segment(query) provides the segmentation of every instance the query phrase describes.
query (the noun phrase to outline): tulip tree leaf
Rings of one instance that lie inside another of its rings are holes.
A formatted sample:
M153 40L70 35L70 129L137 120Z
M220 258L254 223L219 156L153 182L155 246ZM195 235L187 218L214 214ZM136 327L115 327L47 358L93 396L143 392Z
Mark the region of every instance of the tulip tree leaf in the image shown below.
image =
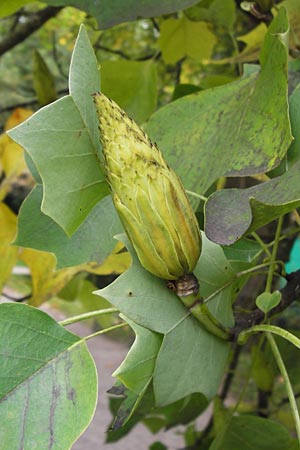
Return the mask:
M162 342L162 335L161 335L143 327L126 318L125 319L136 334L136 338L125 359L119 367L112 375L118 379L117 384L108 392L125 396L125 400L122 403L115 418L112 429L117 430L128 421L136 409L147 388L152 380L154 371L156 358Z
M37 185L23 203L19 214L18 225L18 233L15 244L21 246L53 253L56 255L58 269L90 262L102 263L107 256L111 253L115 245L114 235L121 232L123 228L121 224L112 202L111 196L104 197L93 209L88 217L72 236L68 237L60 227L48 216L41 211L42 193L42 186Z
M164 14L168 14L188 7L198 2L198 0L45 0L48 5L60 6L64 5L69 6L71 5L83 10L95 17L98 21L100 28L108 28L120 23L145 18L153 17Z
M232 417L228 427L225 431L221 430L211 445L209 450L217 450L221 448L224 450L239 450L243 448L251 450L268 450L272 447L272 450L289 450L292 443L292 440L287 429L277 422L265 418L250 416L252 415L243 415L245 416Z
M167 289L164 282L143 269L130 245L126 240L126 245L130 250L132 258L132 264L129 270L107 287L95 293L105 298L118 308L124 315L137 324L158 333L164 334L163 343L158 355L153 378L155 396L157 405L165 405L176 401L192 393L199 392L210 398L217 391L224 369L228 355L228 344L207 332L188 312L175 294ZM235 285L235 275L221 248L207 240L203 234L203 247L201 256L195 271L201 287L201 293L204 298L211 296L208 305L211 311L224 325L229 326L233 324L231 305ZM197 357L190 357L197 353Z
M216 37L209 29L208 25L204 22L194 22L189 20L185 17L179 18L181 19L170 18L161 23L160 36L158 43L161 49L163 58L167 64L174 64L182 58L188 56L200 61L210 58L213 48L217 41ZM202 45L204 41L206 45Z
M9 135L27 150L41 176L44 186L44 195L42 205L42 211L58 223L68 235L72 235L86 218L96 203L108 193L108 188L100 164L101 147L98 137L98 125L96 113L92 99L92 94L99 89L99 81L98 64L87 36L85 29L81 27L74 50L71 63L69 84L71 94L41 109L27 120L13 130L9 131Z
M136 336L135 340L125 359L115 372L114 371L113 376L118 378L126 387L134 392L139 393L145 389L152 377L155 365L155 360L162 342L162 335L154 332L146 328L139 325L127 318L123 317L134 331Z
M274 178L262 184L244 190L236 189L232 189L217 191L208 199L205 209L206 222L205 227L206 234L208 238L217 243L227 245L231 244L243 236L247 232L253 231L270 222L280 216L287 213L300 206L300 186L299 181L300 159L289 170L279 177Z
M153 382L156 399L158 406L165 405L176 401L190 394L198 392L201 393L209 400L216 395L218 388L224 372L226 362L228 357L229 347L227 342L215 337L199 326L198 322L194 319L190 317L184 320L169 333L165 335L162 346L157 359Z
M7 303L0 305L0 331L1 335L0 350L1 375L0 382L0 442L3 449L30 449L34 448L58 450L71 448L74 442L87 427L93 416L97 399L97 376L94 362L87 348L84 340L66 330L43 312L26 305Z
M280 216L289 212L300 205L299 171L300 167L300 89L300 84L292 94L289 101L289 109L292 132L294 139L286 155L284 167L288 170L284 174L257 186L244 190L234 189L222 190L215 193L209 198L205 206L205 210L206 222L205 227L207 236L213 241L219 243L227 245L231 244L240 238L248 231L255 230Z
M157 84L156 65L151 61L133 61L120 60L116 61L103 61L101 64L101 88L102 92L115 101L131 117L138 123L142 123L146 121L155 110L157 99Z
M80 266L66 268L55 271L56 260L53 254L46 252L37 251L29 248L25 248L20 251L19 258L27 265L30 270L32 287L32 293L28 303L33 306L38 306L56 295L80 270L82 270Z
M174 168L182 179L186 188L203 194L218 177L226 175L244 175L264 172L276 166L284 156L291 142L291 137L287 99L287 49L284 42L288 29L286 10L282 7L268 29L260 57L261 65L260 71L237 81L215 88L203 91L184 97L165 106L153 115L146 126L146 130L152 139L156 141L170 165Z

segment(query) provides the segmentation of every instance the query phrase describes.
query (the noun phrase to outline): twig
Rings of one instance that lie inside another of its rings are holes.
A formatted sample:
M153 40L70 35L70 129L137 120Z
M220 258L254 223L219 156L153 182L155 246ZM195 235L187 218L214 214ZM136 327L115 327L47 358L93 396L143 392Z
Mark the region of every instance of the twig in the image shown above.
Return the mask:
M95 49L105 51L109 53L117 55L124 59L131 61L144 61L152 59L158 59L161 53L159 52L152 53L147 55L136 58L132 58L132 57L121 50L115 49L110 48L101 44L97 43L95 46Z
M49 6L35 13L31 16L29 21L19 26L17 30L12 34L10 34L4 39L0 43L0 56L10 50L17 45L22 42L28 37L40 28L51 18L57 15L63 7L55 7Z
M109 308L100 310L94 311L92 311L75 316L69 318L59 322L60 325L64 326L79 322L85 320L97 317L103 315L119 312L119 310L115 308Z
M29 101L17 103L16 104L7 106L1 109L0 110L0 114L12 111L17 108L25 108L39 103L37 98L35 98ZM68 94L69 92L69 90L67 89L63 89L57 92L60 95Z

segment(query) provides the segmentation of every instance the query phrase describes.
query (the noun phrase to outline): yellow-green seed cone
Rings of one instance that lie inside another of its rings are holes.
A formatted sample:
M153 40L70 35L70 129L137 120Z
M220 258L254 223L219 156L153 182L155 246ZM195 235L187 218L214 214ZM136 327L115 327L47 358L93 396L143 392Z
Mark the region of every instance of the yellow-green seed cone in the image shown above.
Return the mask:
M150 140L135 122L129 118L119 106L100 92L94 96L99 120L100 135L106 164L106 175L112 191L114 203L126 231L144 268L158 277L168 280L175 280L185 274L191 273L194 269L201 252L201 237L196 218L188 200L181 182L177 175L167 164L158 148Z

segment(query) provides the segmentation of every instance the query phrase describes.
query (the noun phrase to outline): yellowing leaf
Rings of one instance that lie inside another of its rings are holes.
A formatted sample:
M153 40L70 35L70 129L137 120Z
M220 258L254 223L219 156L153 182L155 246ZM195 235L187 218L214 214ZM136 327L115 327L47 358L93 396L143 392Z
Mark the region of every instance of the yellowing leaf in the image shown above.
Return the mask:
M120 274L126 271L129 267L131 263L131 259L130 254L126 251L124 251L124 247L122 243L118 243L112 253L107 257L103 263L99 264L92 262L84 266L87 271L95 274L102 275Z
M26 248L21 251L20 258L26 263L30 270L32 279L32 296L29 301L30 304L34 306L38 306L54 296L66 285L75 274L82 270L81 266L72 267L55 271L56 259L54 255L49 253Z
M170 18L164 21L161 26L161 34L158 43L161 49L163 58L167 64L171 64L175 63L183 57L188 56L200 61L206 60L210 58L215 44L216 44L217 40L215 36L210 30L206 22L194 22L189 20L185 17L180 19Z
M14 238L16 231L16 216L4 203L0 203L0 253L0 291L8 278L16 262L18 255L18 248L11 245L11 243Z
M26 165L24 159L23 149L19 145L14 142L6 135L2 135L0 138L0 147L1 163L2 169L7 177L16 177L26 169Z
M12 183L23 171L28 170L24 158L24 152L21 146L15 143L8 135L4 133L0 137L0 173L4 172L5 177L0 186L0 200L4 198L6 194L10 189ZM32 113L32 111L20 108L17 108L8 119L5 125L5 131L17 125L27 119Z
M213 60L209 61L210 63L220 65L218 64L239 63L244 63L258 60L259 56L260 50L262 46L267 28L264 23L260 23L259 25L248 33L244 35L237 37L237 40L245 43L246 45L244 49L239 53L235 55L230 57L217 60Z
M8 16L12 14L19 9L28 3L30 3L30 0L13 0L5 1L5 0L1 2L0 7L0 18Z
M252 61L258 59L260 49L261 49L267 29L266 25L264 23L260 23L259 25L248 33L242 36L238 36L238 40L243 42L247 45L239 55L239 57L247 57L246 61Z
M16 126L24 121L33 114L33 111L32 111L28 109L20 108L16 108L9 117L5 125L4 130L6 131Z

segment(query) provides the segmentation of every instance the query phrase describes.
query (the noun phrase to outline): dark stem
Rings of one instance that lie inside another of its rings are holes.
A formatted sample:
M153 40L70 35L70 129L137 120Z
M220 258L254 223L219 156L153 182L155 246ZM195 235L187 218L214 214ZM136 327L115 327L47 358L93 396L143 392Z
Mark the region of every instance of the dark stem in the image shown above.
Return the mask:
M32 294L24 295L26 296L15 298L17 297L12 296L9 294L3 292L1 293L2 297L4 297L15 302L22 302L27 300L32 297Z
M106 46L99 43L95 44L95 49L105 51L109 53L117 55L124 59L131 61L144 61L152 59L158 59L161 53L153 53L139 57L135 58L132 58L132 57L121 50L111 48Z
M237 343L233 343L233 353L232 358L230 362L226 377L223 383L219 396L222 401L226 399L235 375L235 371L237 367L242 348L241 346L237 345Z
M22 102L12 105L7 106L1 109L0 110L0 114L12 111L17 108L26 108L35 105L39 103L37 98L35 98L29 101L23 102ZM60 95L64 95L69 93L69 90L67 89L63 89L57 92Z
M258 389L257 395L258 393L257 407L257 411L259 416L265 418L266 418L270 415L268 414L269 398L269 393L260 389Z
M17 28L13 34L10 34L0 42L0 56L13 48L17 45L22 42L28 37L40 28L51 18L57 15L63 7L53 7L49 6L35 13L31 16L29 21L21 25Z

